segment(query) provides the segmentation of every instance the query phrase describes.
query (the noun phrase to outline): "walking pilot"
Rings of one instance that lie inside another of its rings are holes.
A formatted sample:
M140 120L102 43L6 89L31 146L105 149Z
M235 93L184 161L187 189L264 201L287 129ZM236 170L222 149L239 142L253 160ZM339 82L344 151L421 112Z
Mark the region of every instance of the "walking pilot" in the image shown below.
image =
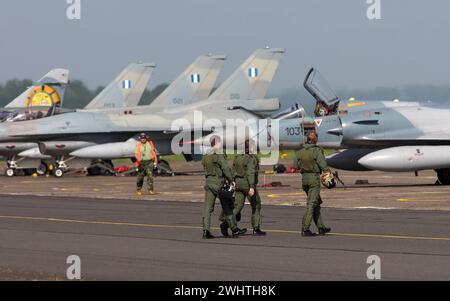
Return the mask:
M322 200L320 196L321 184L320 173L329 171L324 154L323 149L317 145L318 138L317 133L313 131L308 133L307 138L307 143L303 146L301 150L297 152L295 163L297 169L301 170L302 174L302 187L307 195L307 207L306 212L303 218L302 227L302 237L315 236L316 234L310 231L310 227L313 220L316 225L321 236L331 231L331 228L326 227L323 222L321 214L321 208Z
M153 170L158 166L158 160L153 143L148 137L146 133L141 133L139 136L139 141L136 145L135 150L136 165L138 169L138 173L136 187L136 195L142 195L142 189L145 177L147 178L147 187L149 195L154 195Z
M241 217L241 212L244 206L246 197L249 200L252 211L251 223L253 230L253 235L263 236L267 233L261 230L261 199L257 190L259 171L259 158L254 152L254 144L253 140L245 139L245 154L240 154L235 157L233 165L236 173L235 180L236 185L235 190L234 215L237 217ZM227 232L228 225L225 220L220 227L223 235Z

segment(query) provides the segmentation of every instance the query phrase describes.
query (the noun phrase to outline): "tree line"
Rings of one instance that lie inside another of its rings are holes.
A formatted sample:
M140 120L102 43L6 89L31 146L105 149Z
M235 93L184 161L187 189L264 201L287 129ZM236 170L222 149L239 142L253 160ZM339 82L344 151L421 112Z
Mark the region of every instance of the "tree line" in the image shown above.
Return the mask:
M83 108L105 87L100 86L94 89L90 89L80 80L72 80L69 86L67 87L64 99L63 107L72 109ZM32 81L27 79L21 80L17 79L7 80L6 84L0 84L0 107L4 107L19 95L32 85ZM163 83L150 90L146 88L140 103L142 105L149 104L169 85L164 83Z
M401 101L414 101L440 103L450 102L450 86L416 85L410 85L402 87L379 87L365 90L351 89L342 89L337 91L337 95L342 99L355 98L361 100L389 100L398 99ZM104 87L100 86L94 89L89 88L80 80L72 80L66 91L63 107L73 109L82 108L92 100ZM313 108L315 101L302 87L297 89L288 89L274 93L270 93L270 97L278 97L281 101L283 109L295 103L303 105L308 112ZM28 87L32 85L32 81L28 79L21 80L17 79L12 79L3 84L0 84L0 107L4 107ZM146 89L140 102L140 105L150 104L168 85L166 82L151 89Z

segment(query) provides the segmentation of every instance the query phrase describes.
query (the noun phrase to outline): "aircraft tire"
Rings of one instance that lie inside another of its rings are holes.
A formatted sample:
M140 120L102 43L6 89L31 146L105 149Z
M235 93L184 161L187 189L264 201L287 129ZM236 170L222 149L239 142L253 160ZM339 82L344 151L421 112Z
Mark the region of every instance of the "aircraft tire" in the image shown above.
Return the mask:
M45 175L48 170L48 168L47 164L46 164L42 162L41 163L36 170L36 173L39 175Z
M59 178L63 177L64 173L64 171L62 169L58 168L56 170L55 168L54 175L55 177Z
M12 177L16 174L15 173L14 169L10 168L8 168L7 170L6 168L5 175L8 177Z

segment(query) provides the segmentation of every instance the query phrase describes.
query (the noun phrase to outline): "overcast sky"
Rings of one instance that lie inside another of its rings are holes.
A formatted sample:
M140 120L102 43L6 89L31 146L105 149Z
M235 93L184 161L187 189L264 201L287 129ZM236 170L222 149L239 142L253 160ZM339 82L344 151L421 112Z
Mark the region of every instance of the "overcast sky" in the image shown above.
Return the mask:
M272 47L285 47L287 50L271 89L272 93L287 88L299 88L309 66L317 66L335 88L362 89L384 86L395 86L411 84L450 84L450 0L381 0L381 20L369 20L366 15L368 5L365 0L221 0L154 0L82 0L81 20L71 21L66 18L67 0L16 0L0 2L0 83L12 78L28 78L37 79L49 69L55 67L70 68L72 78L82 79L91 87L108 83L130 61L154 62L158 65L149 87L162 82L171 82L198 54L211 53L226 54L228 58L220 80L230 74L254 49L268 45Z

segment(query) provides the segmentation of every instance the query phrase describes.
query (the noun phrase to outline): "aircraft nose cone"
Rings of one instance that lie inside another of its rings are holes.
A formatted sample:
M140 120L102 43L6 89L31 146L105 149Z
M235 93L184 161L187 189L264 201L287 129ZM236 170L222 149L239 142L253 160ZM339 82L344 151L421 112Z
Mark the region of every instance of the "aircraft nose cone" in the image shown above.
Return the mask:
M358 160L358 163L367 168L372 169L372 167L373 167L371 163L372 163L372 161L370 157L366 156L363 157Z
M383 151L379 151L377 152L371 153L363 157L358 160L358 163L365 167L369 169L375 170L379 170L384 169L387 164L387 166L392 165L396 165L395 162L392 162L392 156L390 156Z

